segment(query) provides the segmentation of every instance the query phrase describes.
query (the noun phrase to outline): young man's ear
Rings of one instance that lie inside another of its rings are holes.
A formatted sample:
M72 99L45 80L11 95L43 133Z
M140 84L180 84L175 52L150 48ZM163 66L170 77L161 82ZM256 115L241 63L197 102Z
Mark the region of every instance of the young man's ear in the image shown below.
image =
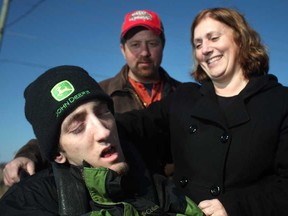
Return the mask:
M61 152L59 152L55 157L54 161L58 163L63 164L67 161L66 156Z

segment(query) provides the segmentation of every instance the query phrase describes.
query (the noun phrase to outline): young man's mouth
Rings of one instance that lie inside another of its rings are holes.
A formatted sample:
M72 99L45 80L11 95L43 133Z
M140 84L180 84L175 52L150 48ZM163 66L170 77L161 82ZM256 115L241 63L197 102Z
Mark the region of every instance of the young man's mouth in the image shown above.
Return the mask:
M102 152L100 156L102 158L109 158L113 156L118 156L118 153L116 148L114 147L116 146L110 146L106 148L102 151Z

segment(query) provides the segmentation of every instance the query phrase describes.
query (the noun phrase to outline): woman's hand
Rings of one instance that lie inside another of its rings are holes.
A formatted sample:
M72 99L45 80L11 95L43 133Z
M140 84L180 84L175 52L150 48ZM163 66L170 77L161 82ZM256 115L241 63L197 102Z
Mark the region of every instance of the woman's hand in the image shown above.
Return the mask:
M207 216L228 216L228 215L224 207L221 202L217 199L213 199L211 200L205 200L200 202L198 206L205 214Z

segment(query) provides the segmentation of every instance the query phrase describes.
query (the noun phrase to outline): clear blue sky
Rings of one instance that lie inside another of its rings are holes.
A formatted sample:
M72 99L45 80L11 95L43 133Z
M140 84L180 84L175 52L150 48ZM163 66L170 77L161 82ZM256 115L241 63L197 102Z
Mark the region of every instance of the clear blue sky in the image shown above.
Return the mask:
M189 75L192 65L190 38L190 26L195 15L202 9L210 7L231 7L240 10L245 16L248 21L260 34L263 41L269 49L270 57L270 72L276 75L282 84L288 86L288 44L287 40L288 32L288 0L188 0L98 0L11 0L4 35L0 52L0 88L1 92L0 113L0 162L5 162L12 159L16 151L30 139L35 137L30 125L26 120L24 114L24 104L23 91L27 85L48 68L64 64L70 64L82 66L98 81L115 75L125 62L120 51L119 44L120 31L122 22L126 13L137 9L147 9L157 12L161 17L165 27L166 43L162 65L174 78L184 82L193 81ZM3 0L0 1L2 7Z

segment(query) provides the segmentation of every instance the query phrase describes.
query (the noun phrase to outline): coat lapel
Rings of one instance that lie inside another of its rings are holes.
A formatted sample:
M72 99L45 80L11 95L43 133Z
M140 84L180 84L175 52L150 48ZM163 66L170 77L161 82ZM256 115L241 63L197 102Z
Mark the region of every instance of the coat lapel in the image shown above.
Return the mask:
M227 121L228 127L230 128L244 123L250 120L250 118L245 105L244 102L244 100L239 96L229 108L226 112L225 114Z
M215 94L211 94L211 91L207 90L202 87L200 90L200 94L201 94L199 99L193 107L191 111L191 116L196 118L200 118L209 121L214 122L220 125L221 127L226 128L226 124L224 116L219 107L217 103L217 99Z
M241 96L238 97L225 113L221 110L218 104L217 97L211 82L208 82L203 84L200 91L201 95L199 99L192 110L191 116L198 118L204 119L218 124L224 128L230 128L247 122L250 118L247 111L245 106L244 101Z

